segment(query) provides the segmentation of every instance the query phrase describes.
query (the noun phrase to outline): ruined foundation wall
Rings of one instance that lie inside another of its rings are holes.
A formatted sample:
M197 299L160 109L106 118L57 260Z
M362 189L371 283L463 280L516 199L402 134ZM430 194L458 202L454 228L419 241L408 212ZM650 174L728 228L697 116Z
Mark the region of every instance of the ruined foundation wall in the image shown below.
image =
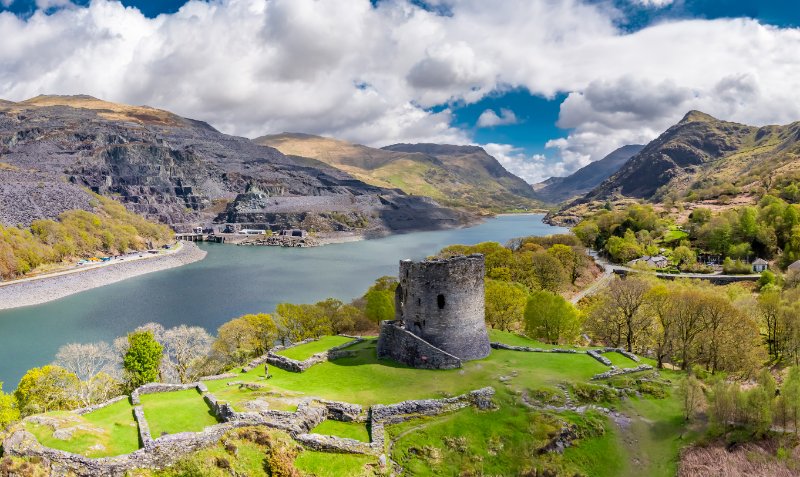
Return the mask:
M381 322L377 351L378 359L390 359L416 368L431 369L447 369L460 368L462 364L460 359L430 344L402 328L398 322L390 321Z

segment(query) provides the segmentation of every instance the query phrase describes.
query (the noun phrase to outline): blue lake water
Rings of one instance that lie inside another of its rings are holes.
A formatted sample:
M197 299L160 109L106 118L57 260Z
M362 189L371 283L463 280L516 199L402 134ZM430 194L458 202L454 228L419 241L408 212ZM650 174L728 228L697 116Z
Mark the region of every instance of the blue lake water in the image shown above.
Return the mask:
M472 228L397 235L381 239L331 245L308 249L201 244L209 252L205 260L190 265L137 277L40 305L0 312L0 382L6 382L5 390L12 390L26 370L51 362L60 346L72 342L110 341L142 324L153 321L168 327L184 324L202 326L213 333L220 325L234 317L251 312L272 312L279 302L312 303L331 296L348 301L360 295L380 276L397 274L399 260L407 258L417 259L432 255L449 244L474 244L486 241L505 242L515 237L561 233L567 229L545 225L540 214L496 217Z

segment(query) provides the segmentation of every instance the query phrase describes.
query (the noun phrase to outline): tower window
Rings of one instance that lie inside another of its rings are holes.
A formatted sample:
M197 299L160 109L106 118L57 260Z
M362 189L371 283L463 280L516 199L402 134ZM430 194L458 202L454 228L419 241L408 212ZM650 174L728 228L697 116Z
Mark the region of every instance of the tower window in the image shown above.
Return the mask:
M439 309L443 309L445 306L445 299L444 295L440 294L439 294L437 298L437 304Z

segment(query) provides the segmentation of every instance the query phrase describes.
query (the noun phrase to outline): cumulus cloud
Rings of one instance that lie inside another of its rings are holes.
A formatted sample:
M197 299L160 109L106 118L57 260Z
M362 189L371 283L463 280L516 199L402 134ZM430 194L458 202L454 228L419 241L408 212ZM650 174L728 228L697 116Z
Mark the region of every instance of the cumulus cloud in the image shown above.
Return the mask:
M482 112L478 119L477 124L478 127L491 127L514 124L518 122L516 115L512 110L505 108L500 108L500 116L491 109L487 109Z
M50 15L40 11L26 18L0 12L0 97L17 101L41 94L89 94L113 101L151 105L207 121L223 131L251 137L285 130L330 135L371 145L423 141L467 144L474 142L469 132L454 126L449 102L474 103L501 88L523 88L546 97L567 92L558 122L569 134L549 141L550 159L527 156L512 145L493 148L509 168L531 180L547 175L568 173L626 143L649 141L691 109L699 109L722 118L755 124L784 123L800 118L800 30L767 26L750 19L680 20L659 23L630 34L617 28L615 21L622 14L603 2L564 1L556 2L457 0L441 3L448 8L428 11L407 0L384 0L373 6L369 0L191 0L175 13L150 19L116 1L94 0L86 7L55 8L67 0L38 0L49 5ZM481 127L510 121L513 114L487 110ZM636 0L656 7L665 0Z
M539 182L549 177L564 175L566 171L561 163L556 163L548 162L545 156L540 154L527 155L521 148L506 144L489 143L482 146L487 152L498 160L505 169L532 184Z

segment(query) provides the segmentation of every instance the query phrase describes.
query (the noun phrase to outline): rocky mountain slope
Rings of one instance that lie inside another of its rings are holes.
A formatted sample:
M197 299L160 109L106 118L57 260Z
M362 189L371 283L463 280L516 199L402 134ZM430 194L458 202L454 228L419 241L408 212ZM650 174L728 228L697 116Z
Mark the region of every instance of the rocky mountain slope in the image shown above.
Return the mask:
M497 212L515 209L527 209L541 206L534 198L532 187L523 180L506 171L498 161L479 147L429 144L397 144L380 149L372 148L335 139L296 133L286 133L256 138L257 143L273 147L288 155L310 158L349 173L359 179L376 186L398 188L409 194L429 196L446 205Z
M701 112L691 111L678 123L670 128L633 157L616 173L588 194L583 200L602 200L618 196L658 200L670 194L687 195L693 190L700 190L710 186L736 182L743 186L763 178L766 171L774 171L797 159L800 122L784 126L774 126L756 127L719 120Z
M355 227L369 229L377 233L458 226L473 220L470 215L444 207L429 199L408 196L399 191L368 185L339 170L320 167L319 162L288 157L275 149L258 145L247 139L223 134L207 124L153 108L121 105L86 96L40 96L20 103L1 102L0 110L0 224L26 225L36 218L53 217L65 209L90 208L90 198L83 188L118 199L135 212L183 230L193 225L228 222L276 226L302 226L324 230L349 230Z
M645 145L627 145L617 149L601 159L587 165L566 177L552 177L533 186L537 196L544 202L557 203L584 195L599 185L606 179L616 172L633 156L643 149Z
M690 111L684 118L647 145L629 160L615 173L583 197L578 199L550 218L552 223L570 223L578 220L584 210L590 210L607 201L647 200L653 202L661 202L666 200L697 201L735 202L767 192L776 193L777 189L800 180L800 121L782 126L773 125L758 127L720 120L702 112Z

